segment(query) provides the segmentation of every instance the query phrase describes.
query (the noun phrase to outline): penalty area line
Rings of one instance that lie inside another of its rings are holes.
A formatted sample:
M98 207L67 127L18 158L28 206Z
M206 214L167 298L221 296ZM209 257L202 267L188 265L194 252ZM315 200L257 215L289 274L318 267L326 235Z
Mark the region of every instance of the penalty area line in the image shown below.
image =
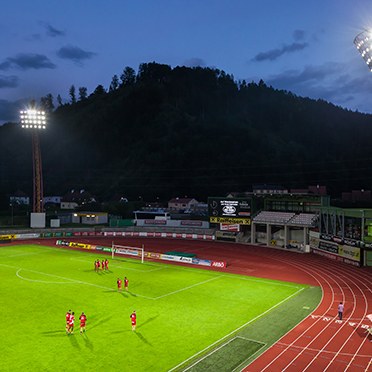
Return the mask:
M226 335L205 348L201 350L185 360L169 370L168 372L171 372L179 368L186 363L195 358L199 355L218 344L224 340L230 337L235 333L239 331L251 323L260 318L275 308L279 306L302 291L304 290L304 288L300 288L299 290L283 299L283 300L279 302L273 306L257 316L240 326Z

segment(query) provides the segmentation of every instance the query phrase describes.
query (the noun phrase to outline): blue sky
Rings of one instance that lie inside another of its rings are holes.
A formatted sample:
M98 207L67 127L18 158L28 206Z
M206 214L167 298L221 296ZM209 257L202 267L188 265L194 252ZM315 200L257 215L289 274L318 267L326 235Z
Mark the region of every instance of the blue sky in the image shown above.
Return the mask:
M274 0L74 0L33 0L4 0L0 6L0 123L18 120L18 113L30 99L38 99L50 93L55 97L59 94L67 101L70 86L87 87L89 94L101 83L107 89L114 74L120 75L126 65L138 70L139 63L156 61L174 67L178 65L214 67L233 75L236 80L258 81L262 79L275 88L288 90L298 95L316 99L320 98L349 109L372 113L372 75L353 44L354 37L364 29L372 26L372 1L363 0Z

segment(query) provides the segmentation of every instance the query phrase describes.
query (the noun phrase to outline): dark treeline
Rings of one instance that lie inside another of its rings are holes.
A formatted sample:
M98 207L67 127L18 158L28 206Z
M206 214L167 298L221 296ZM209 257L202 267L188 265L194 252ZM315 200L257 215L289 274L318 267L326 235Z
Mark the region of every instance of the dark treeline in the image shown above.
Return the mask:
M57 97L59 105L53 112L52 95L45 96L41 103L50 110L48 130L40 135L41 139L45 195L62 195L71 189L83 188L97 196L98 200L107 200L118 194L132 199L140 196L145 200L166 199L177 196L190 196L205 200L207 196L223 195L232 191L248 191L254 183L279 184L289 188L300 188L317 184L326 185L332 194L357 188L371 189L372 177L370 170L372 158L372 116L342 109L324 101L298 97L290 92L276 90L262 82L236 82L232 76L219 69L176 67L154 63L141 64L137 73L130 67L125 68L119 78L115 74L108 89L100 85L88 96L86 88L70 89L70 102L65 104ZM8 194L21 190L32 195L31 135L17 124L8 123L0 127L0 193L5 201Z

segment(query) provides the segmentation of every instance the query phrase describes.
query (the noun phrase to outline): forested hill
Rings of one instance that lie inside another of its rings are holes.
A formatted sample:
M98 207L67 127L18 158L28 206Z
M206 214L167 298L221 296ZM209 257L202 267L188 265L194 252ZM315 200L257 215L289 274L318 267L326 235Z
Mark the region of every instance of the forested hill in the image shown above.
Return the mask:
M98 196L99 201L117 193L134 199L141 196L147 200L187 195L204 200L207 196L224 195L228 192L249 190L254 183L274 183L289 187L305 187L316 184L326 185L332 193L337 193L354 188L371 188L372 178L371 166L372 154L372 116L342 109L324 101L298 97L289 92L276 90L262 82L256 83L236 82L233 77L218 69L202 68L171 67L155 63L141 64L138 73L127 67L119 80L115 75L108 90L99 85L91 95L82 94L78 99L72 94L70 103L61 105L50 113L49 128L41 137L45 195L63 194L70 189L83 188ZM28 132L20 129L18 124L7 124L0 127L0 194L5 195L20 190L32 193L31 138Z

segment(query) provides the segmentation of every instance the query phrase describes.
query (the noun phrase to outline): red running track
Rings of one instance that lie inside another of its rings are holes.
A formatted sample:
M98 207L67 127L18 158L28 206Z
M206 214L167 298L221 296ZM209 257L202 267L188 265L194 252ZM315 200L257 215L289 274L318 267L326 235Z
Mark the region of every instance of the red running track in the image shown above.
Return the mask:
M311 254L302 254L269 248L229 243L176 240L125 238L119 239L115 237L115 244L140 246L144 244L146 251L162 252L178 250L197 254L200 258L226 261L229 265L224 271L242 274L321 286L323 294L322 299L317 309L249 365L243 371L309 371L372 371L372 339L366 332L365 328L371 326L371 322L365 317L372 312L372 268L358 268ZM344 319L339 321L337 315L337 306L341 301L345 304ZM89 238L97 244L104 244L100 238ZM80 237L77 241L84 241Z
M314 312L253 362L243 370L247 371L372 371L372 339L366 332L365 327L371 326L371 322L365 317L372 312L372 272L370 268L358 268L311 254L301 254L280 250L236 244L215 242L163 241L152 240L144 242L146 249L152 248L156 251L178 250L196 253L200 258L223 260L230 263L226 271L255 276L304 283L321 286L323 294L321 302ZM337 316L337 306L341 301L345 304L344 318L340 322Z

